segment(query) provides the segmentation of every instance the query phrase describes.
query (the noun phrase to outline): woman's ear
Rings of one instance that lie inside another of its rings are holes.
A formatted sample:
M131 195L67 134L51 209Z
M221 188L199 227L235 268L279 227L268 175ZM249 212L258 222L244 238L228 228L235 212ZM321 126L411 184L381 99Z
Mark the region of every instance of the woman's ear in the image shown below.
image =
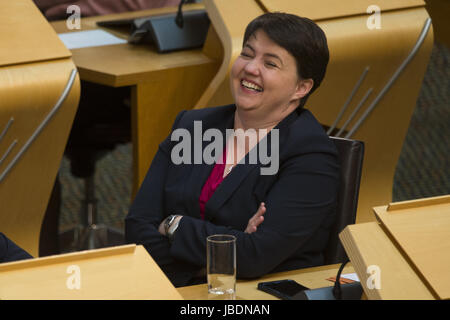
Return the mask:
M295 94L294 95L294 99L300 99L307 95L311 90L314 84L314 83L313 79L300 79L298 83Z

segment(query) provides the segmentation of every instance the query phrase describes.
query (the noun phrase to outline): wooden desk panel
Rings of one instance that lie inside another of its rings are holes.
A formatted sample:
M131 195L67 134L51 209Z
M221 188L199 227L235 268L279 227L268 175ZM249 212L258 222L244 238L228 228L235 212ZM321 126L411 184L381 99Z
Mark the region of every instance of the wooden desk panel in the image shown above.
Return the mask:
M69 58L71 54L61 41L55 41L57 38L55 33L36 7L32 0L19 0L14 1L0 1L0 66L51 60L62 58Z
M218 63L202 53L201 49L195 50L189 50L162 54L158 54L154 46L122 44L115 45L74 49L72 51L74 61L80 73L82 80L98 83L113 87L130 86L136 85L140 83L150 82L157 83L165 79L165 73L170 70L187 68L193 66L206 67L213 66Z
M177 299L182 298L161 270L149 255L143 246L127 245L111 248L85 251L43 258L0 264L0 300L19 299L23 300L46 299L56 300L75 299L89 300L94 299ZM76 275L71 266L79 267L79 289L72 285L78 283L70 278Z
M78 104L80 92L79 78L75 71L75 66L71 58L71 53L62 43L32 0L0 1L0 224L0 230L19 246L34 256L38 256L41 228L47 206Z
M401 252L407 257L412 265L416 267L418 272L423 278L435 295L442 299L450 299L450 195L442 196L390 204L388 207L378 207L374 208L377 217L395 242L399 247Z
M201 49L187 50L162 54L157 53L154 46L144 45L119 44L117 45L72 49L73 59L83 80L114 87L128 86L132 87L132 130L133 152L133 186L132 196L133 198L142 182L159 145L168 135L175 116L182 110L191 109L198 100L219 68L220 62L217 58L209 55ZM68 30L64 21L55 22L51 24L58 33L98 29L103 29L123 38L128 38L128 33L116 30L97 27L96 22L118 19L126 19L175 12L176 8L164 8L87 18L81 19L81 30ZM185 10L197 10L205 7L201 4L191 4L185 6Z
M290 271L270 274L255 280L238 280L236 286L236 300L278 300L278 298L256 289L259 282L272 281L286 279L291 279L311 289L325 287L334 285L334 283L325 279L336 276L340 265L336 264L337 265L331 265ZM206 283L200 285L176 288L185 300L208 300L208 292ZM353 266L347 265L344 269L342 274L353 273Z
M207 65L194 65L181 68L168 69L160 73L161 79L145 83L140 83L132 88L132 129L133 151L133 168L134 172L133 195L135 195L146 174L159 145L167 136L170 132L171 127L176 116L180 111L191 109L200 96L217 70L217 64L211 64Z
M351 262L363 286L364 292L369 299L378 300L431 300L435 298L417 274L414 269L408 262L388 236L376 222L371 222L347 226L340 234L340 239ZM367 283L369 277L367 271L369 266L374 266L378 268L379 272L379 287L374 286L368 288Z
M421 6L424 4L423 0L379 0L375 2L372 0L343 0L339 1L331 0L321 0L319 5L316 1L304 0L296 0L295 2L290 0L258 0L264 7L266 11L272 12L276 11L293 13L317 21L329 19L338 18L366 13L368 7L372 5L377 5L384 12L391 10L395 10Z
M155 82L160 80L165 71L195 65L206 65L218 63L203 54L201 49L187 50L161 54L157 53L153 45L141 45L119 44L115 45L71 49L73 59L79 71L81 79L114 87L131 86L144 82ZM51 24L57 33L76 32L98 29L104 30L124 39L128 38L130 32L115 28L103 28L96 25L97 21L105 21L137 18L167 13L175 12L177 8L164 8L85 18L81 19L81 29L68 30L65 21L58 21ZM196 10L204 8L202 4L187 5L185 10Z

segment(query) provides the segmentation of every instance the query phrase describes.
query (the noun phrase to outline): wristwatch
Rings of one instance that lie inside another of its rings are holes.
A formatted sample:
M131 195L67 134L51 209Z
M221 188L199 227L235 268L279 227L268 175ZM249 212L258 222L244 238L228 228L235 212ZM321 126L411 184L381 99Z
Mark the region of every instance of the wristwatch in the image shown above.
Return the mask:
M172 242L176 230L178 227L180 218L176 223L174 223L178 215L171 215L167 218L166 219L164 225L166 235L169 239L170 242Z

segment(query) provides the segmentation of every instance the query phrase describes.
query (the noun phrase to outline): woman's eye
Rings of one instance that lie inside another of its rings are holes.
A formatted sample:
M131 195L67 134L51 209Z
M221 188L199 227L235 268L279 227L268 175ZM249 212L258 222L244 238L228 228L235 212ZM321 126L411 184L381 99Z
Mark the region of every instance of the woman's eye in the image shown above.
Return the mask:
M241 54L240 55L244 57L251 57L251 55L250 54L245 52L241 52Z
M275 63L271 62L266 62L266 65L269 67L274 68L278 67Z

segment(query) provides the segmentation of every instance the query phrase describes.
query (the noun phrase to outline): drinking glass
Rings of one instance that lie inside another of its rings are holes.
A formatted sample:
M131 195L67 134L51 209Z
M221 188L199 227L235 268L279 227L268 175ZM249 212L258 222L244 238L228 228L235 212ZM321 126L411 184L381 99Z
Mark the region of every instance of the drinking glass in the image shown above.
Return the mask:
M207 237L207 270L208 292L208 299L235 300L236 272L236 238L231 235L222 235L220 234Z

